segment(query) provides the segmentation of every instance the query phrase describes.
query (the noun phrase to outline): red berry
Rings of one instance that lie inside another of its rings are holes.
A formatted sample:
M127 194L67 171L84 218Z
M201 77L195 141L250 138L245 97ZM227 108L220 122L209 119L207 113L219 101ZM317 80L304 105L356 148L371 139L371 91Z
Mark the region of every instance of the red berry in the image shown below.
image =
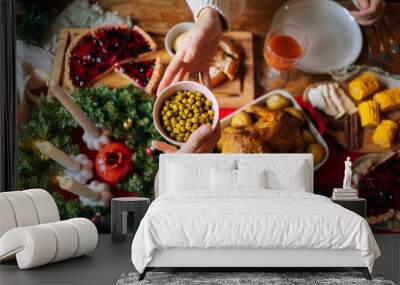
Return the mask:
M146 155L150 157L153 156L153 149L150 147L146 149Z

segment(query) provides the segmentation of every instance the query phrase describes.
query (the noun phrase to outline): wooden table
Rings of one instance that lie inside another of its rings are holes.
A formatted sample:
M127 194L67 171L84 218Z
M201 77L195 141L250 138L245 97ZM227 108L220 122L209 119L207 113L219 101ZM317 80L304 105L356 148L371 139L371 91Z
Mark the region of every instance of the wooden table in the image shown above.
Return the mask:
M193 20L191 12L184 0L152 0L150 5L148 0L99 0L99 3L105 8L117 12L122 16L130 16L133 21L148 31L156 33L166 33L170 27L181 22ZM264 63L262 52L265 36L270 28L271 22L275 12L285 0L247 0L245 9L243 14L232 21L232 30L243 30L253 32L254 38L255 74ZM307 85L311 83L330 78L326 76L311 75L297 70L290 71L290 81L286 89L294 95L301 95ZM386 12L390 20L392 26L396 26L392 30L396 35L397 40L400 41L400 3L387 3ZM377 40L372 28L368 27L368 33L371 40L374 51L378 51ZM395 62L387 69L394 73L400 73L400 57L397 57ZM262 95L265 91L261 85L256 80L255 85L255 93L256 97ZM349 8L353 9L353 5L351 1L336 1ZM366 50L365 45L363 51L357 63L364 63Z
M106 9L118 12L122 16L130 16L134 23L138 24L146 30L155 33L166 33L171 26L184 21L192 21L192 15L184 0L99 0L99 3ZM276 11L285 0L247 0L245 9L243 14L232 21L232 30L243 30L252 32L254 35L254 48L255 74L263 66L264 62L262 52L265 36L270 28L272 19ZM339 186L343 173L343 162L347 156L351 157L353 161L359 157L359 154L350 152L344 149L334 142L332 138L326 137L329 147L331 155L325 165L315 172L315 191L320 194L331 195L332 187ZM301 95L306 87L313 82L329 79L329 76L323 75L315 75L307 74L298 70L293 70L289 72L290 80L285 89L294 95ZM400 42L400 1L394 1L386 0L387 5L385 13L388 17L392 28L391 29L397 41ZM378 52L378 43L377 38L372 27L366 27L374 52ZM400 74L400 57L397 55L394 62L388 66L387 70L393 73ZM265 93L263 87L255 79L255 96L257 97ZM364 44L362 54L356 63L361 64L366 63L366 45ZM351 1L336 1L350 9L355 9ZM382 31L382 22L379 23ZM341 171L331 171L336 169Z

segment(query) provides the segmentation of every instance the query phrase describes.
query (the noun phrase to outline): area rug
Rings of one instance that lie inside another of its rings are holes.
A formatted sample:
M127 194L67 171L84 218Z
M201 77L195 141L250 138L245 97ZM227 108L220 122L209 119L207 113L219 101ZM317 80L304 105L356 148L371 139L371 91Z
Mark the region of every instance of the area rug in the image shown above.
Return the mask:
M140 285L153 284L162 285L166 284L171 285L202 284L223 285L245 285L249 284L284 285L313 284L322 285L356 285L360 284L377 285L396 285L392 281L384 280L382 276L378 275L372 275L373 281L366 280L361 273L357 272L148 272L144 280L138 282L138 273L132 273L122 274L116 285Z

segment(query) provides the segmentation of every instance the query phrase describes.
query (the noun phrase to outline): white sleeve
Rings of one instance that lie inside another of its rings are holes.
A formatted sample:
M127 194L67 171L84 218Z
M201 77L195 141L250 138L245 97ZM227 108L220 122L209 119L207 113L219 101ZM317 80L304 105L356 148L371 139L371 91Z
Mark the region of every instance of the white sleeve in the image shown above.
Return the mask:
M193 13L195 20L196 20L201 10L206 7L210 7L214 9L219 12L224 19L227 25L229 26L229 20L232 18L241 14L245 6L246 0L186 0L186 1Z

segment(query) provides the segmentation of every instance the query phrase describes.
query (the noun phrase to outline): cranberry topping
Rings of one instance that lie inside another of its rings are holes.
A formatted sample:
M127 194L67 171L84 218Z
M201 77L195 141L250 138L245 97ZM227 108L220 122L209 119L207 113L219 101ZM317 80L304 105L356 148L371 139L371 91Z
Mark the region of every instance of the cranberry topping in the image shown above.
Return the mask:
M83 37L74 48L71 53L70 66L70 77L75 87L84 87L110 68L112 67L113 63L109 55L101 51L101 46L98 45L93 37L89 34Z
M118 65L117 70L122 73L123 73L133 80L135 84L142 88L146 87L153 73L154 69L155 60L146 60L148 61L134 62L135 61L125 63Z
M131 29L127 29L122 27L107 27L99 29L95 32L95 36L98 42L102 45L103 52L111 54L115 56L117 61L125 60L125 59L137 57L140 54L150 51L150 45L140 33Z
M108 27L96 30L94 37L89 33L82 37L71 52L70 65L70 77L75 87L84 87L110 68L115 64L123 60L136 57L140 54L150 51L150 45L141 34L135 31L121 27ZM141 79L141 84L147 84L148 79Z

